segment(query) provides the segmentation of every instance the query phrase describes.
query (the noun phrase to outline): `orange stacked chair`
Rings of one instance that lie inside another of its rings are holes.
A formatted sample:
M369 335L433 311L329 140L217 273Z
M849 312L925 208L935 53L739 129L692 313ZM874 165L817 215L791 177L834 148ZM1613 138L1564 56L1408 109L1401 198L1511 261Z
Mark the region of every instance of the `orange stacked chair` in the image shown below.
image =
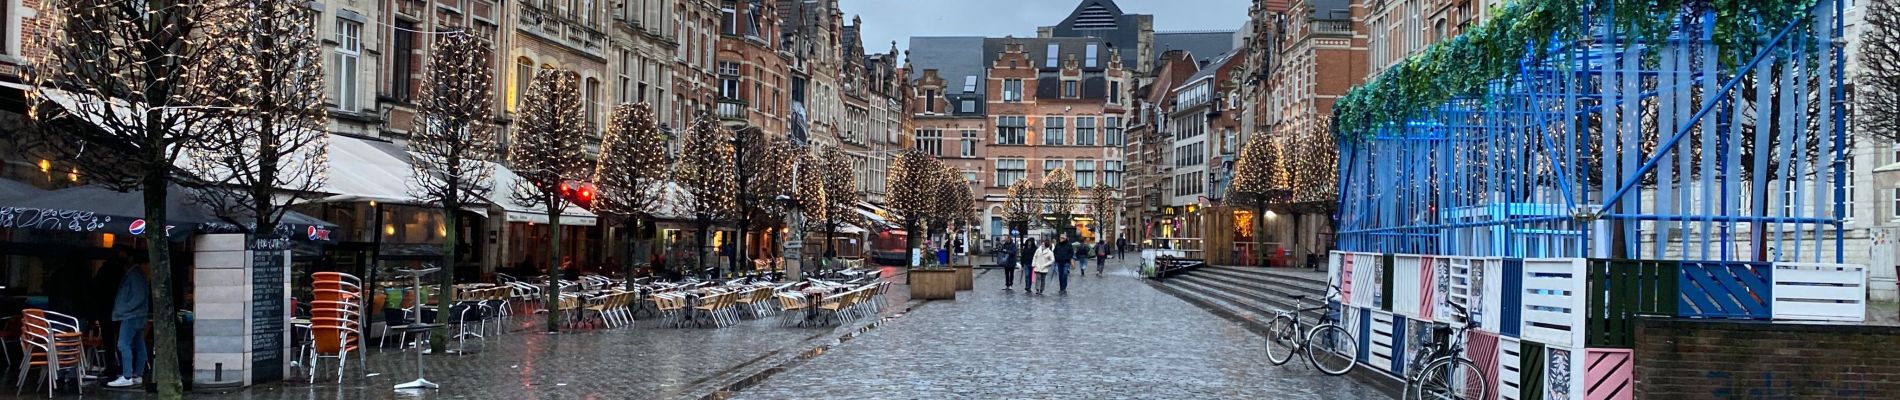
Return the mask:
M361 350L362 314L364 295L360 279L348 274L333 272L318 272L313 274L314 299L311 303L311 341L309 351L310 382L315 382L317 362L324 357L337 359L337 379L341 384L348 355L353 352L358 354L360 364L364 356Z
M58 371L71 368L76 372L85 370L83 335L76 318L55 312L38 309L24 309L23 313L21 343L24 351L17 386L22 389L29 369L40 368L50 399L57 388Z

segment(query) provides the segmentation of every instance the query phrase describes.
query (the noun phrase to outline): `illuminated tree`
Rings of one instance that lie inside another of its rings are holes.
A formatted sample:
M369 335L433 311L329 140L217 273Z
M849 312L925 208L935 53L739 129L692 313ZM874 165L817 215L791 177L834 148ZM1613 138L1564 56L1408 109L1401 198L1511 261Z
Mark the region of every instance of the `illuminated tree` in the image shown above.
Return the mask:
M1059 234L1069 233L1073 228L1072 221L1074 210L1078 203L1079 190L1072 174L1066 170L1058 169L1047 173L1038 192L1044 213L1050 216L1053 220L1049 222L1049 226Z
M713 258L707 253L710 248L712 227L716 221L723 221L733 218L737 211L737 205L732 196L736 189L732 165L733 156L732 133L709 115L702 114L696 122L682 147L680 160L674 164L674 178L691 194L682 207L693 211L698 234L700 269L705 269Z
M901 221L906 231L906 248L913 252L917 251L919 238L923 234L920 228L924 227L935 211L938 191L936 186L940 181L942 170L942 163L937 158L918 149L912 148L896 157L891 164L888 181L890 185L889 197L890 209Z
M518 203L531 207L540 206L545 208L550 232L548 284L545 303L552 309L560 300L562 237L560 217L572 200L563 195L576 183L588 178L593 169L583 154L582 143L588 128L585 117L582 113L584 100L580 94L577 75L571 71L543 67L535 76L523 101L521 117L508 157L510 165L520 178L513 187L513 197ZM558 332L559 313L550 311L547 315L547 332Z
M166 237L168 185L176 178L189 178L176 165L181 149L201 143L215 128L210 123L221 114L218 109L236 106L234 99L220 97L207 86L229 72L229 66L215 64L212 54L230 48L229 36L214 34L213 25L236 21L217 13L229 9L204 0L130 2L99 0L51 0L42 2L35 22L50 29L38 38L37 48L43 49L24 71L35 84L28 92L31 117L43 130L42 135L23 142L28 151L73 166L72 176L119 189L142 189L146 223L154 228L144 231L149 258L153 326L154 380L162 399L177 399L183 395L178 363L177 328L170 248Z
M660 131L651 107L644 102L616 106L604 136L591 182L595 185L596 196L593 205L595 212L618 217L634 232L641 232L640 223L662 199L667 178L665 171L669 164L665 134ZM631 277L632 259L624 266Z
M746 127L732 137L732 157L728 167L732 169L738 207L735 223L738 233L730 271L737 271L740 266L749 264L745 238L753 229L767 229L778 226L783 222L787 204L779 198L794 195L792 176L796 152L793 144L783 136L773 136L756 127Z
M408 192L420 201L435 206L444 218L443 257L444 268L437 276L438 293L453 293L454 273L453 262L458 259L460 222L454 215L466 205L486 203L493 186L494 163L498 157L496 128L492 124L492 49L486 41L463 34L437 35L426 67L418 104L418 110L407 146L413 173L408 185ZM438 313L437 323L447 324L449 313ZM432 342L447 344L445 338L438 336ZM439 329L433 335L446 335L446 329Z
M939 162L940 168L934 183L936 193L931 228L946 235L944 243L949 243L949 239L974 221L974 200L968 181L964 179L960 169Z
M825 233L825 243L824 254L827 259L833 256L832 242L836 232L842 224L864 225L863 219L857 211L858 204L862 199L862 193L857 190L857 175L853 165L843 152L835 148L828 148L818 155L818 170L820 176L822 195L818 204L814 209Z
M1116 226L1115 221L1117 205L1117 190L1106 185L1097 184L1089 190L1089 214L1094 222L1093 230L1097 240L1110 240L1109 235Z
M1026 234L1032 222L1041 220L1042 210L1038 194L1040 188L1025 178L1009 185L1002 209L1003 218L1012 226L1012 233L1020 231Z
M221 116L207 132L206 139L188 149L191 171L207 184L234 189L197 191L196 200L218 211L220 216L260 237L282 237L279 221L289 205L319 190L326 183L328 124L324 93L321 49L316 33L314 11L298 0L232 0L232 23L214 25L214 35L229 38L231 45L206 56L225 72L203 82L212 93L235 107L217 109Z
M1233 181L1227 195L1227 201L1246 206L1254 210L1259 227L1256 232L1266 233L1266 219L1262 218L1268 210L1288 211L1294 219L1296 244L1300 237L1298 229L1304 214L1328 215L1336 207L1338 151L1331 130L1330 117L1321 116L1290 121L1277 128L1273 137L1257 137L1245 144L1235 164ZM1257 247L1262 265L1266 262L1268 248Z

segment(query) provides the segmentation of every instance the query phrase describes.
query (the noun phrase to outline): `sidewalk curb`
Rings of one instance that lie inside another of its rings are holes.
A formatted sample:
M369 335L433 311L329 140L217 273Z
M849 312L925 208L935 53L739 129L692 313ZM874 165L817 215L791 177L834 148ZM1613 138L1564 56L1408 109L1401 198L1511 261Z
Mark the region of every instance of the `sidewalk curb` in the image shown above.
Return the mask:
M1148 285L1218 316L1240 324L1247 330L1265 337L1268 329L1267 324L1271 321L1259 321L1247 318L1225 307L1217 305L1191 295L1179 289L1148 279L1141 279ZM1404 383L1402 379L1362 366L1354 368L1347 376L1394 398L1400 398L1404 389Z
M830 332L813 337L732 368L727 372L693 383L683 389L656 397L663 398L709 400L717 400L731 398L744 390L763 383L779 373L791 370L843 343L914 311L928 302L927 300L911 300L880 313L878 317L871 318L835 328Z

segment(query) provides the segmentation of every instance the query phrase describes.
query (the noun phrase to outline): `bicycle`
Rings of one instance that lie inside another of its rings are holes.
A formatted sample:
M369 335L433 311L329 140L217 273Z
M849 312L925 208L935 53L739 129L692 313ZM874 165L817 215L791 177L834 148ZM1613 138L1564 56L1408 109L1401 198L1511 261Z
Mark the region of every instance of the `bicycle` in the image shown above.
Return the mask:
M1489 375L1471 360L1461 356L1464 351L1466 331L1477 326L1477 321L1471 321L1455 328L1445 323L1434 324L1432 338L1427 341L1417 353L1407 371L1416 371L1405 378L1407 383L1402 399L1436 399L1453 400L1488 398ZM1456 304L1449 304L1460 316L1469 316L1468 309ZM1447 333L1448 339L1445 343L1433 343L1440 333Z
M1309 361L1315 368L1328 375L1336 376L1345 374L1356 366L1359 343L1347 329L1338 324L1326 303L1314 308L1302 308L1306 295L1289 296L1294 302L1294 309L1279 312L1269 324L1266 344L1268 359L1275 365L1282 365L1291 360L1294 353L1303 350ZM1298 313L1328 309L1309 330L1298 317ZM1328 298L1339 288L1335 285L1329 289Z

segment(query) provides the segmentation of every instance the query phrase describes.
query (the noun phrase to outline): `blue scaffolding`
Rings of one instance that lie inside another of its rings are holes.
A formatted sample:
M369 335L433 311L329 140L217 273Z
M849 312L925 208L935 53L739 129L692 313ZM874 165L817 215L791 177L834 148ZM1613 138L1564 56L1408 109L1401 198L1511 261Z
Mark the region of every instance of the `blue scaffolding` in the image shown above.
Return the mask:
M1670 260L1841 262L1849 138L1846 130L1841 5L1838 0L1823 0L1784 26L1759 26L1764 39L1746 49L1716 48L1714 11L1679 11L1654 15L1678 21L1667 35L1638 35L1585 11L1581 19L1589 34L1577 40L1559 40L1520 61L1517 74L1489 82L1486 94L1454 99L1399 123L1384 124L1365 132L1342 132L1338 224L1339 248L1348 251L1472 256L1634 258ZM1721 60L1724 54L1735 59L1726 67Z

